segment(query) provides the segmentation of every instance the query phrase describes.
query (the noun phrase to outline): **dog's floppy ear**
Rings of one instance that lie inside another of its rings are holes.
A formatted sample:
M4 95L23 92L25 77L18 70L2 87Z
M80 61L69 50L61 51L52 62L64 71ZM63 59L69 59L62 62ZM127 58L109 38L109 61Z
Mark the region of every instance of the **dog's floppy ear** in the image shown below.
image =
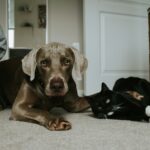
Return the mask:
M31 82L34 78L35 76L36 64L37 66L36 61L36 56L37 52L41 49L39 48L35 49L34 49L29 52L22 60L22 68L24 73L30 76L30 77Z
M78 81L82 80L82 74L87 68L88 62L86 58L76 49L72 47L72 49L71 47L73 54L74 52L75 59L74 66L73 64L72 76L74 80L74 81Z

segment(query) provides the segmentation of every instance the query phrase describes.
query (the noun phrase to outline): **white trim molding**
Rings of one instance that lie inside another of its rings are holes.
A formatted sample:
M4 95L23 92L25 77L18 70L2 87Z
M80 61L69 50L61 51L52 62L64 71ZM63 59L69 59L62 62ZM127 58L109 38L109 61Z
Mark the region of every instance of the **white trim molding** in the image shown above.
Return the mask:
M114 1L119 2L124 2L127 3L125 2L130 3L134 3L146 5L150 5L150 0L101 0L104 1L112 1L116 2Z

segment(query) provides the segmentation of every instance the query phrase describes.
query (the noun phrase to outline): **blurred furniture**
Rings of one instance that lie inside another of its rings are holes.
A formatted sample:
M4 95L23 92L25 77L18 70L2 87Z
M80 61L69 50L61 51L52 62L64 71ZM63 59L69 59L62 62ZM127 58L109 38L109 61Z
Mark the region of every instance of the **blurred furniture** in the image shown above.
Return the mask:
M150 70L150 7L148 10L148 20L149 32L149 72ZM149 81L150 79L150 73L149 75Z
M25 48L10 48L9 51L10 49L9 55L10 53L10 58L16 58L25 56L31 49Z

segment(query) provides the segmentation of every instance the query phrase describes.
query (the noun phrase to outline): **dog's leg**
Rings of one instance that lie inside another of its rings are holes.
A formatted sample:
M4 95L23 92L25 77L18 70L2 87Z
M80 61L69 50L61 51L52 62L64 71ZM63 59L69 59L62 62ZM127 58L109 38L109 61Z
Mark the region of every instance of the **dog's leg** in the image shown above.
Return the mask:
M64 104L64 108L68 111L71 112L80 112L84 111L89 108L90 108L90 106L87 100L83 97L70 101L68 101Z
M38 99L37 95L35 93L29 85L25 82L23 82L17 96L12 108L12 110L11 119L14 120L26 121L29 122L34 121L44 126L50 130L67 130L71 128L71 124L63 118L61 118L54 116L50 115L48 111L38 109L34 108L33 107L36 102Z
M71 128L71 124L63 118L61 117L57 117L50 114L48 113L50 112L31 108L24 107L20 107L19 110L19 111L23 112L22 113L21 115L17 113L12 113L11 118L9 119L14 120L23 121L37 123L44 126L48 129L53 131L56 130L67 130Z

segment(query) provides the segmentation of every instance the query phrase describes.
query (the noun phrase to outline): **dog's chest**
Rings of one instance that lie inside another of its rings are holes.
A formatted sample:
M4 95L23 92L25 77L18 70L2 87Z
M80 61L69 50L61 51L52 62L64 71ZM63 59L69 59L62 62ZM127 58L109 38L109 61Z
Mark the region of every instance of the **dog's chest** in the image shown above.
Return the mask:
M39 100L35 105L35 107L45 109L51 109L53 107L61 107L62 106L64 102L64 98L62 97L52 97L54 98L43 99Z

